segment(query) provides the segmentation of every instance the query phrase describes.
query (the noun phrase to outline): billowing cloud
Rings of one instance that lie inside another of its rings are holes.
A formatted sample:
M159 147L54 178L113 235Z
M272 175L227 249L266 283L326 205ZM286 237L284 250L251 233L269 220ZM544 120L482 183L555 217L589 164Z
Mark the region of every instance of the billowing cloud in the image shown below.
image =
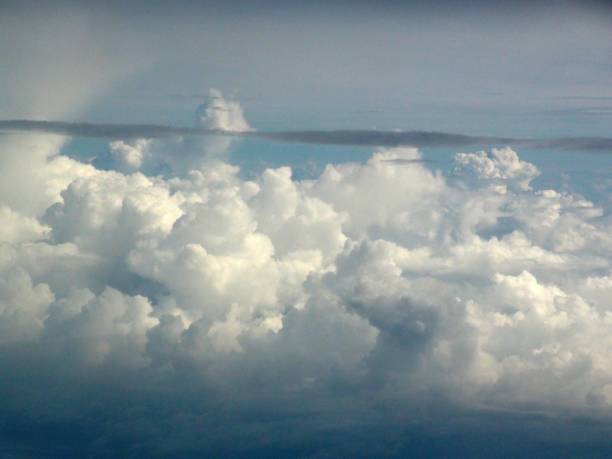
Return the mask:
M535 188L531 183L540 171L509 148L456 155L454 172L447 176L430 169L417 148L377 149L367 162L329 165L315 179L295 180L289 167L268 169L252 180L241 179L238 169L200 143L196 148L186 140L116 140L109 144L116 170L101 170L58 154L59 137L27 134L3 144L0 205L0 360L3 370L0 393L5 400L0 417L19 423L52 426L81 425L93 435L77 432L74 447L105 454L188 455L197 452L236 454L269 448L310 456L370 454L399 455L411 448L401 433L434 422L451 431L485 431L487 413L502 412L513 419L537 414L560 420L581 416L597 427L612 417L612 241L610 211L569 192ZM217 120L220 97L201 112L207 128L241 131L249 128L239 110L231 103ZM152 165L191 148L200 153L178 167L170 162L165 176L151 173ZM465 424L448 425L452 416L463 417ZM384 438L393 438L395 449L386 446ZM331 446L324 433L338 437Z

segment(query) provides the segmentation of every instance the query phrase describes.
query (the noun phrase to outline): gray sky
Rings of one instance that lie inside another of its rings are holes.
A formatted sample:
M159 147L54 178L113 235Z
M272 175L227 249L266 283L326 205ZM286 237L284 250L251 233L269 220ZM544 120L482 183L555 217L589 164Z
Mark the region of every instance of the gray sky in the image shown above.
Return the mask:
M535 8L525 1L509 6L487 2L381 3L315 2L302 7L276 2L243 2L221 7L208 2L138 3L122 6L118 2L108 6L66 3L58 8L4 5L1 23L3 65L0 76L6 83L0 91L2 117L66 118L103 122L159 122L189 124L195 105L211 86L239 96L254 125L266 128L392 128L446 130L485 135L604 135L610 119L612 76L612 14L604 3L542 2Z

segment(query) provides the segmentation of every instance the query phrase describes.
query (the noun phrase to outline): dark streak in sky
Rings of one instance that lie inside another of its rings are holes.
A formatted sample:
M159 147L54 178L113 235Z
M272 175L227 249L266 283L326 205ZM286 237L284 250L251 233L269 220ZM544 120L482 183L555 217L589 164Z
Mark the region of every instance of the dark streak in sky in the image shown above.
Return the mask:
M276 141L325 145L372 146L459 147L482 146L508 146L541 149L585 150L612 153L612 138L604 137L568 137L545 139L537 139L485 136L473 136L433 131L335 130L253 131L239 132L149 124L98 124L79 122L45 121L32 120L2 120L0 124L0 131L19 131L51 133L76 137L105 138L111 139L160 138L178 136L206 136L215 135L233 137L261 138Z

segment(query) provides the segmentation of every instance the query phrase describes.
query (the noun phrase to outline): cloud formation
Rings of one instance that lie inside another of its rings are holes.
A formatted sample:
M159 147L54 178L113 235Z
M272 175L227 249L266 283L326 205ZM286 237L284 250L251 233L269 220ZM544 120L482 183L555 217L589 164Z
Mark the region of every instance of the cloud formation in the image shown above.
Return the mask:
M266 170L253 180L243 180L212 144L189 144L188 140L115 140L108 147L117 160L117 170L100 170L60 155L58 136L28 134L4 137L1 157L0 345L2 417L16 425L83 426L68 447L107 455L232 454L271 450L311 456L373 454L394 456L411 450L396 427L420 429L432 420L455 432L475 431L472 420L449 427L447 419L498 412L536 424L535 413L555 419L587 418L596 445L612 413L612 243L610 211L569 192L531 188L538 169L509 148L456 155L453 175L430 170L416 148L377 149L366 163L329 164L315 179L296 181L289 166ZM148 164L186 149L199 151L198 161L171 168L167 178L146 174ZM249 129L242 118L231 117L209 122L216 128ZM484 437L486 421L473 421ZM384 443L384 438L394 438L395 450ZM300 435L279 435L288 427Z

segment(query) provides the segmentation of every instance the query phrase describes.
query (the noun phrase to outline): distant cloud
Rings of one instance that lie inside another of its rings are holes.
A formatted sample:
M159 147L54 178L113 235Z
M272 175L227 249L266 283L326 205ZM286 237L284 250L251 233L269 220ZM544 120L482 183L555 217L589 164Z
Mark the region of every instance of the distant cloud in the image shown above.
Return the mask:
M576 95L572 96L559 96L555 98L557 99L568 100L577 100L598 101L612 101L612 96L581 96Z
M563 109L551 110L540 112L545 115L562 116L608 116L612 115L612 107L608 106L596 106L592 107L566 108Z

